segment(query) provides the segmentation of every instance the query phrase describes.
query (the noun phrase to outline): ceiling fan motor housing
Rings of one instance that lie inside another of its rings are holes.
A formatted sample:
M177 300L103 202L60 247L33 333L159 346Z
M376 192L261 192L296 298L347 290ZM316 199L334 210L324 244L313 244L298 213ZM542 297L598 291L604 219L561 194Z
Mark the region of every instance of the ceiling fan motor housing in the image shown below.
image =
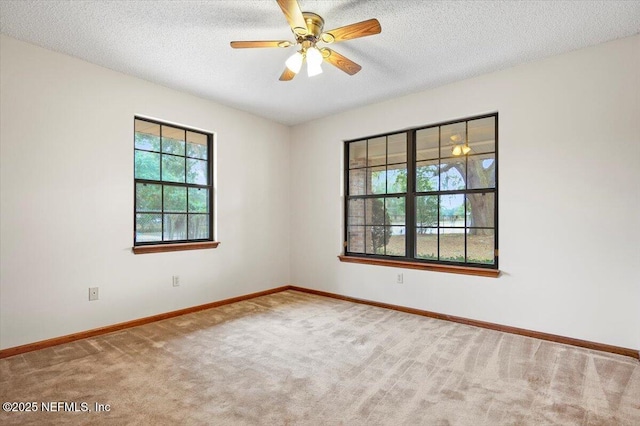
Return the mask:
M307 28L307 35L301 38L305 38L311 36L316 39L318 39L323 30L324 22L323 18L315 13L309 12L302 12Z

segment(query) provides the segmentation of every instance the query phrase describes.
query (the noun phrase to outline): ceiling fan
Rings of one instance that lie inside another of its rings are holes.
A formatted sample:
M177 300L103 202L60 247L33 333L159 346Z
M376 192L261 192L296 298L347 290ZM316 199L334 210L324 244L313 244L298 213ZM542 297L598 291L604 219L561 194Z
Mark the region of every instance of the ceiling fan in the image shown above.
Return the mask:
M295 37L295 42L284 40L256 41L234 41L230 43L232 48L286 48L292 46L300 47L298 51L285 62L286 68L280 77L281 81L291 81L302 67L303 62L307 62L307 69L309 77L322 73L321 62L325 60L348 74L353 75L361 70L361 66L331 49L327 47L318 47L317 44L321 42L327 44L378 34L382 31L378 19L371 19L323 32L324 20L321 16L311 12L302 12L296 0L276 0L282 10L288 22Z

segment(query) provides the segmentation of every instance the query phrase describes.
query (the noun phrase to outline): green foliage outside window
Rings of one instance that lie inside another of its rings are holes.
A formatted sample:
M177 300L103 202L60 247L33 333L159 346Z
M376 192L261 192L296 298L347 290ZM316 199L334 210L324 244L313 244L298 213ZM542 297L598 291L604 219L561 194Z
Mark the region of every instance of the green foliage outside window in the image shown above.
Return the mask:
M166 127L159 123L135 119L136 128L134 140L134 159L136 226L136 243L212 239L210 226L211 220L210 204L211 190L209 171L209 155L211 136L175 127ZM167 137L163 136L164 131L179 136Z

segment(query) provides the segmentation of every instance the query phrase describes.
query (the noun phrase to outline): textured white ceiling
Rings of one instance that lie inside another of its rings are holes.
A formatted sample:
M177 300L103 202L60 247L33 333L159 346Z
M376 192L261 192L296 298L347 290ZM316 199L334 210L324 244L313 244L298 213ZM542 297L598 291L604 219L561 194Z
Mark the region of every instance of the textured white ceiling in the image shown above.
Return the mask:
M230 49L229 42L233 40L293 39L286 20L275 0L153 1L112 1L0 0L0 29L2 33L112 69L206 98L289 125L297 124L366 104L430 88L579 48L639 33L640 26L640 1L498 1L346 0L338 1L298 0L302 10L318 13L325 19L325 30L376 17L382 25L382 34L334 44L333 49L363 66L363 70L351 77L327 63L323 64L324 73L311 79L302 71L292 82L280 82L278 78L284 68L284 61L295 49Z

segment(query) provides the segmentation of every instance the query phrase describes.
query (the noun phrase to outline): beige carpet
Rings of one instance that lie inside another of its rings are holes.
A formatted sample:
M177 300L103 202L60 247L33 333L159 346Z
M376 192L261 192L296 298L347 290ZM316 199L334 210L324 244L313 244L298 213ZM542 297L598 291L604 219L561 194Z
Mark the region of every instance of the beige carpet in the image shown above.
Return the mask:
M95 403L110 404L110 412L1 412L0 424L190 424L229 425L640 425L640 362L631 358L598 352L292 291L288 291L93 338L0 360L0 401L75 402L79 411L84 401L92 411Z

